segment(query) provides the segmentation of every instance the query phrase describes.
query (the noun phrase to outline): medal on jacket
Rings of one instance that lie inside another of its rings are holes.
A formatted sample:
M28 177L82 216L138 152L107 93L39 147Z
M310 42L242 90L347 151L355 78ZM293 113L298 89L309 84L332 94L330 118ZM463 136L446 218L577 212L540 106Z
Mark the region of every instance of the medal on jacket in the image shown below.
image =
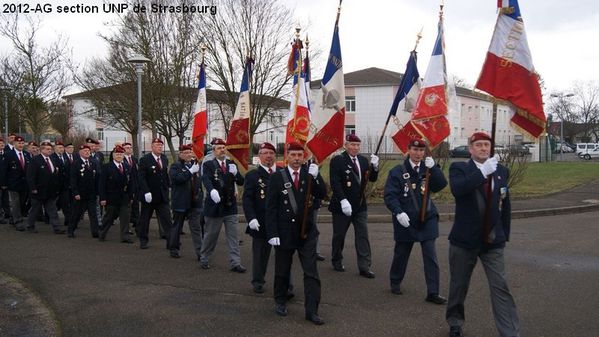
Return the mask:
M351 187L351 181L347 181L347 187Z
M260 198L263 199L265 198L265 195L264 190L261 189L260 192Z
M409 187L407 181L404 186L404 192L403 196L406 197L407 197L407 193L409 192Z

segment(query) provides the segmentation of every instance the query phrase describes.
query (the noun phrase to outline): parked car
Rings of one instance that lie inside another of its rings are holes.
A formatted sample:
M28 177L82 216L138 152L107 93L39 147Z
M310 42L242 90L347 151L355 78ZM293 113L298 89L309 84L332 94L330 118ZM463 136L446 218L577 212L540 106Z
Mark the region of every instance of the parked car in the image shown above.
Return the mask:
M468 147L469 146L458 146L453 149L449 151L450 157L455 158L470 158L470 153Z
M494 153L497 154L502 154L507 153L508 149L502 145L495 145L494 148Z
M562 153L560 152L567 153L571 153L575 151L575 148L573 147L568 143L567 142L563 143L557 142L556 144L555 153Z
M599 155L599 143L579 143L578 142L576 151L578 156L583 159L588 160L592 159L594 157L598 157Z
M524 156L530 154L530 152L529 148L523 145L519 145L513 144L514 145L510 145L507 149L508 150L510 154L514 154L518 156Z

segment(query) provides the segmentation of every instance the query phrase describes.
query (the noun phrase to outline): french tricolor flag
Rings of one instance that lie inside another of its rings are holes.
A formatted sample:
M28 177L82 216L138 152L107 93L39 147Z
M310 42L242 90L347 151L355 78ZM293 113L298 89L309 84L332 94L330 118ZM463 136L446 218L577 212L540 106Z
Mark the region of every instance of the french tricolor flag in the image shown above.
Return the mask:
M331 48L322 82L322 100L321 104L322 112L319 114L314 113L312 117L314 119L312 124L315 129L315 135L307 142L307 146L315 158L316 162L321 163L330 155L338 149L342 147L343 143L345 122L345 94L344 75L342 67L342 60L338 26L339 12L335 24Z
M291 99L291 104L287 122L286 143L297 142L301 144L305 144L308 138L310 127L310 111L308 101L308 96L307 87L309 84L308 74L309 70L309 62L307 54L302 65L301 58L301 42L298 38L295 42L292 49L293 75L293 87Z
M200 68L198 88L198 95L195 108L194 117L192 136L192 140L193 150L198 160L201 160L204 156L204 139L207 132L207 110L205 65L203 61L202 61Z
M240 170L244 173L248 170L249 160L250 138L249 132L250 128L251 103L250 100L250 77L251 79L254 60L248 57L246 61L237 104L236 109L230 124L226 142L226 149L233 161L239 166Z
M510 121L532 136L538 138L544 130L546 119L543 109L542 98L538 76L535 72L520 11L517 0L499 0L497 5L500 9L491 43L479 78L475 87L497 98L507 100L518 109Z

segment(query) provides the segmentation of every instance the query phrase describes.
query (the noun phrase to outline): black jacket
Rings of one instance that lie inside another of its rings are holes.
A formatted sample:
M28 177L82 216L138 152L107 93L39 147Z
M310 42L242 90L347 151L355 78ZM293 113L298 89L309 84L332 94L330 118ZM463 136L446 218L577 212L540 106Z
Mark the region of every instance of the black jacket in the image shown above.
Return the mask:
M246 227L246 233L251 235L253 237L266 238L266 194L269 184L271 176L261 165L257 168L248 172L245 177L245 180L243 196L243 208L246 220L249 223L252 219L256 219L259 223L260 227L258 231Z
M300 237L301 225L304 218L304 209L307 198L310 206L313 202L314 198L323 199L326 195L326 187L320 173L315 180L308 172L306 166L301 167L299 179L299 190L293 186L293 180L289 172L287 167L273 174L270 180L266 196L266 230L267 238L280 237L281 249L294 249L302 245L304 241ZM313 207L310 207L306 221L306 229L307 239L313 239L318 235L318 231L313 221ZM290 197L289 187L295 198L297 208L294 212L293 203ZM308 181L312 180L312 193L308 197ZM284 174L289 183L285 187Z
M27 184L26 175L27 168L31 161L31 157L29 153L23 150L23 153L25 168L23 169L18 158L16 151L8 151L8 154L5 154L5 165L6 169L5 172L6 181L6 185L10 191L20 191L22 192L28 190Z
M40 154L33 158L27 168L27 182L29 189L29 193L30 197L39 200L48 200L57 197L61 189L61 184L63 180L63 175L61 166L51 157L47 157L53 166L51 173L45 158ZM32 192L36 190L36 194Z
M99 178L99 173L96 160L88 160L90 166L86 167L82 158L79 158L75 160L70 168L70 182L71 192L73 196L79 195L84 200L95 198L97 195L97 190Z
M132 181L130 172L128 167L122 164L123 169L123 173L120 172L114 162L110 162L103 165L100 175L98 187L99 197L100 201L104 200L107 202L107 206L120 206L126 201L131 201L132 197Z
M169 191L170 183L168 173L168 158L162 153L160 157L161 164L161 170L152 153L148 153L140 158L138 169L138 184L139 200L145 203L145 193L152 193L152 203L156 204L169 202Z
M130 165L126 157L124 157L123 162L125 166L129 168L129 171L131 176L132 184L133 182L132 189L135 196L139 187L138 178L138 164L139 166L138 160L135 156L131 156L131 159L133 163Z
M184 212L189 210L192 208L202 207L203 199L203 195L201 179L199 172L192 174L183 161L177 161L169 168L169 175L171 182L171 207L173 211Z
M362 185L367 183L367 179L371 182L375 182L378 177L378 170L374 169L373 165L370 165L365 157L360 155L357 156L360 168L361 174L360 180L353 167L353 162L346 151L341 154L333 158L330 163L330 183L333 194L328 208L332 212L341 214L342 212L340 201L344 199L348 200L352 207L352 215L367 210L367 205L366 198L361 196Z
M235 194L235 184L242 186L244 183L244 177L238 172L234 177L228 170L229 164L235 164L232 160L225 159L226 173L223 173L216 158L212 160L206 161L203 165L202 181L206 191L206 197L204 203L204 215L210 217L221 217L229 215L237 214L237 202ZM216 205L210 196L211 189L216 189L219 193L221 200Z

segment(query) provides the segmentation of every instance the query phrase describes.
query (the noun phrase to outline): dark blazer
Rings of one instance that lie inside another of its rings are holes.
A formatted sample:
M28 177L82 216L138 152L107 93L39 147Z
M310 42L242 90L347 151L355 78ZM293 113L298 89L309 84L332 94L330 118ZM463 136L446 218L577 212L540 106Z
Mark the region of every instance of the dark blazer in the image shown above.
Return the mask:
M420 223L420 211L422 204L422 194L421 189L426 169L423 161L420 162L419 173L415 172L408 158L403 163L396 166L390 171L386 182L384 194L384 200L387 207L392 213L394 236L395 241L422 241L434 239L439 236L438 225L439 214L436 207L430 198L431 194L429 193L427 201L427 210L424 223ZM430 169L429 192L438 192L447 186L447 181L438 165ZM396 215L404 212L410 217L410 226L406 228L400 225L396 218Z
M171 207L173 211L184 212L189 210L192 208L202 207L203 199L203 195L201 179L199 172L192 174L183 161L177 161L170 166L169 175L171 182Z
M7 169L6 164L6 157L8 154L6 149L3 149L3 153L1 154L0 155L0 186L5 187L7 186L6 173Z
M280 237L281 249L295 249L302 245L303 241L300 237L301 226L304 216L304 207L306 199L310 198L309 202L313 202L314 198L323 199L326 195L326 187L320 173L315 180L308 172L306 167L302 166L299 177L300 185L300 189L295 189L292 178L287 167L273 174L270 180L266 196L266 230L267 238ZM307 239L314 239L319 233L313 221L313 208L311 207L307 215L306 228ZM294 212L287 189L284 184L283 175L285 175L290 183L297 205L297 212ZM312 179L312 196L307 195L308 180Z
M204 215L210 217L220 217L237 214L237 202L235 194L235 184L242 186L244 183L244 177L238 172L234 177L228 170L229 164L235 164L232 160L225 159L226 173L223 173L216 158L215 159L204 162L202 172L202 181L206 191L206 197L204 201ZM211 189L216 189L219 193L221 201L216 205L210 196Z
M483 240L483 220L486 202L486 193L483 189L483 185L486 180L474 162L474 161L452 163L449 170L450 187L456 203L454 223L448 238L452 244L468 249L484 248L497 248L505 246L505 242L509 240L511 220L511 207L508 187L509 169L499 164L493 176L494 187L492 192L491 211L491 222L494 239L491 245L486 245Z
M107 202L107 206L121 206L125 201L131 201L132 197L132 181L129 169L128 167L122 164L123 168L123 173L121 173L113 161L108 163L104 164L100 173L98 187L99 201L105 200Z
M137 192L138 188L138 164L139 166L138 160L135 156L131 156L133 163L134 164L130 165L126 157L124 157L123 162L125 166L129 168L130 173L132 182L133 183L132 188L133 193L134 191L134 195Z
M169 191L170 183L168 173L168 158L163 154L160 155L161 169L158 168L158 164L152 153L148 153L139 159L138 174L138 184L139 200L145 203L145 194L149 192L152 193L152 204L167 203L169 202Z
M5 171L6 181L6 185L10 191L18 191L22 192L28 190L27 184L26 175L27 168L31 161L31 157L29 153L23 150L23 157L25 164L25 169L22 168L16 152L15 150L7 152L9 153L5 156L6 173Z
M88 160L90 166L86 168L82 158L77 158L70 167L70 184L72 196L80 195L81 199L91 199L96 197L99 178L99 173L96 160Z
M68 190L70 181L69 171L66 166L70 166L68 162L68 157L65 157L64 153L60 156L56 153L52 153L50 156L60 169L61 174L60 175L60 191Z
M248 225L246 228L246 233L258 238L266 238L266 194L269 184L271 176L262 166L258 166L257 168L248 172L245 177L244 191L242 199L243 201L243 208L246 220L248 223L253 219L257 219L260 225L260 227L258 231L250 229Z
M367 159L361 155L357 155L361 173L360 179L354 169L353 162L347 151L333 158L330 163L330 183L333 194L329 206L329 211L341 214L342 212L340 201L347 198L352 207L352 215L367 210L367 203L365 198L360 195L362 185L367 183L366 179L368 174L368 181L375 182L378 177L378 170L375 170L373 166L369 164Z
M30 197L39 200L48 200L57 197L59 192L60 192L63 175L61 166L52 157L48 157L50 162L54 166L51 173L48 167L47 162L41 154L34 156L27 168L27 181ZM37 193L33 193L34 189Z
M104 156L103 152L99 151L98 152L92 153L90 157L91 158L95 159L100 165L102 167L103 167L104 161Z

